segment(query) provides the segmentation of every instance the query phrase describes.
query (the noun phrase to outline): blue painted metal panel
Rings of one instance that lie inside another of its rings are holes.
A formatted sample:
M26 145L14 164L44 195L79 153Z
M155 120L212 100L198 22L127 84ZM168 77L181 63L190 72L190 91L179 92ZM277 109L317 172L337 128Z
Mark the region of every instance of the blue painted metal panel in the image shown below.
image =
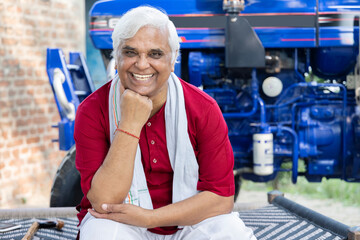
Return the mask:
M354 29L352 28L331 27L321 27L319 30L319 46L324 47L328 47L332 46L336 47L345 46L354 46L355 41L354 40Z
M289 48L316 47L316 29L282 28L255 28L255 31L265 47L272 48L277 48L282 47ZM213 47L217 48L224 47L225 38L224 33L224 29L192 29L194 30L186 29L178 29L178 34L181 39L181 49L196 48L206 48ZM111 37L112 31L90 31L90 35L92 39L94 46L99 49L112 49L112 42Z
M106 0L104 1L97 1L91 10L91 16L103 16L107 15L116 16L120 16L129 9L142 5L149 5L162 8L170 15L179 15L184 14L188 15L195 14L224 14L222 7L222 0L174 0L170 1L164 0L150 0L146 1L140 0L135 1L131 0ZM316 13L316 0L274 0L270 1L262 0L245 0L245 9L242 13L246 14L247 13Z
M251 17L262 16L275 17L291 15L315 15L316 11L316 0L298 1L296 0L292 1L278 0L276 1L247 1L245 9L240 15ZM254 28L266 47L311 47L315 46L316 42L315 28L290 28L262 27ZM226 15L222 8L222 1L215 0L211 1L205 0L196 0L174 1L154 1L146 1L147 4L159 7L163 9L171 16L182 16L184 17L194 15L199 16L208 15ZM179 28L178 32L183 41L181 48L193 48L224 47L224 29L194 28ZM90 17L119 18L123 13L132 8L144 4L146 4L142 1L131 1L112 0L108 1L100 1L95 4L90 12ZM112 29L108 27L100 29L94 29L90 30L90 35L96 48L103 49L112 49L111 35Z
M360 1L358 0L319 0L319 11L322 12L348 12L359 11L360 9Z
M100 1L96 2L91 10L91 16L103 16L107 15L116 16L120 16L129 9L137 7L141 5L149 5L164 9L169 15L190 14L223 14L222 5L222 1L216 0L177 0L173 1L163 0L146 0L148 1L139 0L135 1L131 0L108 0L104 1Z
M313 28L255 28L255 31L259 37L265 48L289 48L316 47L316 30Z
M98 31L90 30L89 34L95 47L99 49L112 49L112 38L111 40L112 31L107 30L105 31Z
M319 45L324 47L329 46L354 46L358 41L358 21L360 14L360 0L319 0Z

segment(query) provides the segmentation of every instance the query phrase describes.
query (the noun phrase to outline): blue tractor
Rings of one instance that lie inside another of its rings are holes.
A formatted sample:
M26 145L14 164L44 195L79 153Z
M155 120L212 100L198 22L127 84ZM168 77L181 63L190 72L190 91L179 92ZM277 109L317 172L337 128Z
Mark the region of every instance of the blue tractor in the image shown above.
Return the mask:
M235 160L234 170L237 189L240 177L257 182L272 181L280 171L289 171L292 175L292 182L296 183L298 176L305 176L309 182L319 182L323 178L336 178L351 182L360 182L360 90L359 31L360 1L356 0L204 0L182 0L164 1L149 0L145 3L164 9L177 28L181 43L181 55L175 69L176 75L202 89L215 99L222 110L229 129L229 137L233 148ZM82 196L79 177L74 165L75 151L73 135L75 112L80 102L95 90L83 56L79 53L71 53L67 64L61 49L48 49L47 70L61 118L58 124L60 150L69 151L58 171L51 194L51 206L73 206L79 203ZM144 3L139 0L102 0L95 3L90 12L90 36L95 47L100 50L105 65L109 70L108 75L113 77L113 67L111 34L116 23L123 13ZM299 171L299 161L303 161L306 168Z

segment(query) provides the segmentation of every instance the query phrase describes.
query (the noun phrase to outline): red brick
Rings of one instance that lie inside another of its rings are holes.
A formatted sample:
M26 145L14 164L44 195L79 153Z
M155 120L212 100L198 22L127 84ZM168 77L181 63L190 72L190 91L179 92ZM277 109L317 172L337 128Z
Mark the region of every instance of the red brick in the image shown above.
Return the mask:
M1 80L0 83L0 88L9 87L11 83L10 81L6 80Z
M18 69L17 72L17 76L20 77L26 76L25 75L25 71L22 69Z
M24 11L24 14L27 15L31 15L31 9L30 8L26 8Z
M49 0L43 0L39 1L39 4L44 5L45 5L49 6L51 1Z
M5 118L9 117L10 113L9 115L9 110L4 110L2 113L1 117Z
M30 134L32 134L32 135L36 133L36 129L32 128L30 130Z
M35 21L27 17L28 18L21 18L20 20L20 24L22 24L24 26L36 27L36 25Z
M30 67L35 68L36 66L36 62L31 60L22 59L21 61L20 59L20 65L23 67Z
M41 153L44 151L45 151L45 146L34 146L36 147L31 147L31 149L30 149L32 154L36 154Z
M66 4L61 2L57 2L54 4L54 8L57 9L66 9Z
M38 25L42 28L49 28L49 30L52 26L52 22L50 21L38 21Z
M3 171L2 170L3 176L5 179L12 177L10 176L12 175L10 170L6 169Z
M16 118L20 115L19 114L18 110L12 110L11 112L11 116L15 118Z
M17 99L16 101L16 105L19 106L26 106L32 103L33 100L29 98L20 98L22 99Z
M20 153L19 149L14 149L12 152L12 154L15 159L19 159L20 158L19 151Z
M14 81L15 87L20 87L25 86L27 81L25 80L16 80L18 81Z
M35 46L36 44L36 43L35 39L21 39L21 44L25 46Z
M39 77L47 75L46 74L45 68L44 70L35 70L35 76Z
M26 92L28 95L34 95L34 89L27 89Z
M3 152L3 156L4 160L6 160L10 158L10 151L8 150Z
M60 121L60 117L57 115L56 115L51 118L51 122L55 122L53 123Z
M45 128L38 128L37 131L37 133L41 134L45 132Z
M14 38L2 38L2 44L5 45L9 46L13 46L18 44L18 40Z
M2 24L2 26L8 26L15 25L19 22L18 19L13 17L14 16L8 15L9 16L4 15L3 15L1 20L0 18L0 20Z
M21 127L30 126L28 125L32 124L31 118L30 120L28 120L20 119L16 121L16 125L17 127Z
M23 130L19 131L17 128L16 130L12 131L11 136L14 138L18 137L22 137L27 136L29 131L27 130Z
M58 112L57 108L53 105L54 106L50 106L48 109L48 113L53 113Z
M46 66L46 60L45 60L46 58L45 51L41 52L39 50L38 54L39 53L41 58L38 59L38 62L40 66ZM45 69L41 67L40 69Z
M1 121L0 124L3 129L10 128L12 125L13 124L9 121Z
M6 10L7 10L7 13L12 13L12 14L16 13L20 13L22 11L21 8L21 7L15 5L11 5L9 6L8 6Z
M32 68L29 68L26 72L27 76L33 76L33 72Z
M45 124L44 125L49 123L49 121L47 117L36 117L38 118L34 118L34 123L38 124L37 125L41 124Z
M21 117L27 117L28 116L28 112L30 112L26 109L21 109L20 112Z
M26 142L27 144L38 143L40 142L40 137L34 137L26 139Z
M4 90L0 89L0 99L3 99L8 97L8 92L5 88Z
M12 96L16 96L17 92L17 91L13 89L9 89L9 95Z
M43 98L37 98L36 101L37 104L48 104L50 102L47 98L41 97Z
M8 148L13 147L17 147L23 144L23 140L21 139L14 139L8 143L7 146Z
M8 35L15 35L15 31L13 27L5 27L4 29L6 30L4 32Z
M21 161L18 160L20 159L13 159L9 162L9 166L14 167L21 167Z
M8 108L9 105L7 101L4 101L0 100L0 109Z
M7 66L11 67L18 66L19 64L19 60L17 59L7 59L3 61L4 66L7 67Z
M28 153L29 151L30 150L26 147L22 149L21 148L21 153L24 154Z
M8 133L4 131L1 132L2 138L2 140L7 140L8 138Z
M44 115L46 112L45 108L39 106L39 107L40 108L36 109L36 113L42 115Z

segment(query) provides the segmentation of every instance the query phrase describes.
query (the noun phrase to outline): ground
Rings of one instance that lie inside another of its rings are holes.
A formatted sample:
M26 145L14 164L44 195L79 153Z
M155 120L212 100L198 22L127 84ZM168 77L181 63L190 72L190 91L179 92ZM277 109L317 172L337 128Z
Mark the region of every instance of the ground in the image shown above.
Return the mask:
M313 210L342 223L351 226L360 226L360 207L349 206L345 206L343 203L334 201L335 200L312 199L304 196L288 194L285 193L285 197L295 202ZM267 193L264 192L244 190L242 189L238 198L236 202L236 206L240 208L245 207L255 208L263 206L267 204Z

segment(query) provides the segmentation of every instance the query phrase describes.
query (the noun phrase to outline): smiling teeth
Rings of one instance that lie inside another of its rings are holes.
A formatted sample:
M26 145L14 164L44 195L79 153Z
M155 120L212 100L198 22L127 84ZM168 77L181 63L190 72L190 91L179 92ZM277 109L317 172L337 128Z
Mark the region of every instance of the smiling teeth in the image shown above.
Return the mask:
M133 73L133 76L138 80L143 81L147 80L153 76L153 74L146 75L142 75Z

